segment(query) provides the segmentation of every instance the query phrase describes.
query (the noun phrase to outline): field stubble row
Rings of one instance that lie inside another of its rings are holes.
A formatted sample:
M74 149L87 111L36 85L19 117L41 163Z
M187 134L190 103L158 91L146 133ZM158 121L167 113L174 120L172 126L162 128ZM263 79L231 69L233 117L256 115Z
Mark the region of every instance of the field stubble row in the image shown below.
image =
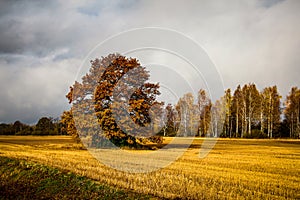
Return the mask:
M102 164L92 156L87 150L83 150L79 145L74 143L71 138L66 136L46 137L34 137L28 136L10 137L0 136L0 152L2 156L18 158L33 161L52 166L79 174L109 185L134 191L145 194L151 194L159 197L170 198L203 199L299 199L300 195L299 190L300 180L299 176L300 172L300 144L298 140L264 140L230 139L219 139L216 145L206 158L200 159L199 154L200 148L194 148L200 146L204 139L195 139L192 146L177 161L162 169L149 173L140 174L128 173L112 169ZM170 138L165 138L166 142L170 141Z

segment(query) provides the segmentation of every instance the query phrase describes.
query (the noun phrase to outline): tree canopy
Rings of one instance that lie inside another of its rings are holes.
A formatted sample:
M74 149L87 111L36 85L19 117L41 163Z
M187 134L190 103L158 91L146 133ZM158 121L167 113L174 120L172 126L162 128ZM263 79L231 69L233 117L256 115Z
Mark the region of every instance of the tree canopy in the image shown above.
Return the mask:
M106 57L92 61L89 73L82 77L82 83L75 82L66 96L72 104L72 110L65 112L62 116L62 120L72 135L77 134L81 137L92 137L91 141L88 145L96 147L100 147L104 146L110 142L117 146L128 146L137 147L141 145L137 139L140 137L147 137L151 140L154 136L156 123L157 118L162 112L163 103L156 100L156 96L160 95L159 88L159 84L149 83L148 81L150 74L135 58L127 58L118 54L111 54Z

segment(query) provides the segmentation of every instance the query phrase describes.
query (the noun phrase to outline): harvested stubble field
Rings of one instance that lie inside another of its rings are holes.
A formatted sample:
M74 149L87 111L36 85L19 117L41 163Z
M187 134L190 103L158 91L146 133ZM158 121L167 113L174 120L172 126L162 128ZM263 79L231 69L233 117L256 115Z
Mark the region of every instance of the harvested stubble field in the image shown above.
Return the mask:
M243 139L219 139L212 151L203 159L199 159L199 152L203 139L197 138L183 156L170 165L160 170L149 173L140 174L128 173L112 169L100 163L86 150L83 149L68 136L46 136L42 137L32 136L0 136L0 156L22 159L27 161L36 162L63 170L66 170L92 179L102 184L106 184L114 187L136 192L142 194L149 194L158 198L201 199L300 199L300 140L265 140ZM170 138L165 138L166 142L170 141Z

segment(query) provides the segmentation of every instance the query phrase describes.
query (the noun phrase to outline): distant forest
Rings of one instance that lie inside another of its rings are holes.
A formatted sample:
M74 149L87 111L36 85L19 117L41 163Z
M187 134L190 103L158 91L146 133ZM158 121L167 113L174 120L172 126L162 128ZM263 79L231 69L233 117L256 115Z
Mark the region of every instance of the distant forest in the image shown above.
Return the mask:
M4 123L0 124L0 135L41 135L39 136L46 135L67 135L67 131L64 131L63 124L61 123L59 118L53 119L55 118L47 117L43 117L38 120L37 124L33 125L28 125L19 121L19 120L11 124L6 124Z
M186 94L180 99L176 105L167 105L165 109L166 123L160 134L167 136L174 136L180 127L179 132L183 132L188 135L220 137L235 138L300 138L300 90L296 87L292 87L284 102L280 100L283 98L279 93L276 86L266 87L260 92L254 83L250 83L243 86L238 85L232 93L231 89L227 89L222 97L214 103L211 102L206 91L201 89L198 93L196 98L190 93Z

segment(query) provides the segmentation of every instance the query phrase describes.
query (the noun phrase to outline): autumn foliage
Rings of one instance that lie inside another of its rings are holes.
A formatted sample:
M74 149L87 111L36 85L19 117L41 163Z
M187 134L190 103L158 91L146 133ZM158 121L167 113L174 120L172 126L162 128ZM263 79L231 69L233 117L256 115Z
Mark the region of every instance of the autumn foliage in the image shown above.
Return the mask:
M148 138L153 141L155 137L158 141L162 141L155 136L155 128L158 128L155 122L160 120L156 118L160 115L163 103L156 101L156 97L160 95L159 88L159 84L148 83L149 73L145 68L141 66L137 60L133 58L129 58L116 54L111 54L106 57L92 61L89 73L82 77L82 83L77 82L70 88L70 92L66 96L72 104L72 110L63 114L62 119L69 120L70 123L76 125L77 133L82 137L91 136L90 146L99 147L110 146L112 142L115 146L126 146L137 147L141 146L139 138ZM69 119L71 114L74 118L74 122Z
M298 87L293 87L285 102L285 107L281 108L281 99L276 86L266 87L260 92L253 82L242 86L238 85L234 91L227 89L222 97L213 103L209 97L209 93L203 89L199 90L196 97L191 93L184 94L175 105L170 104L166 105L156 100L160 93L158 84L148 82L150 74L136 59L126 57L116 54L111 54L104 58L92 60L89 72L82 77L82 83L75 82L66 96L72 105L72 109L63 113L61 120L67 132L77 138L85 139L87 145L93 147L111 147L120 146L141 147L148 142L161 143L163 139L156 135L167 136L175 136L188 137L192 136L258 138L291 137L295 138L300 137L300 102L300 93ZM284 120L281 119L281 114L284 114Z

